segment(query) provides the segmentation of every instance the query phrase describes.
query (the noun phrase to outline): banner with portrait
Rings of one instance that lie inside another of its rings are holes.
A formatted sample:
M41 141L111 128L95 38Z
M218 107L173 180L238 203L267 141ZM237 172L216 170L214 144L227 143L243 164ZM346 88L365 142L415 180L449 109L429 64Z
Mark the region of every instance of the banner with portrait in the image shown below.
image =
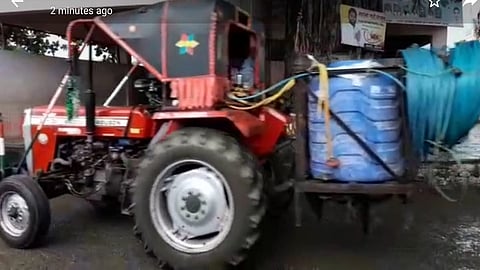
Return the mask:
M347 45L380 51L383 51L384 47L386 30L386 18L383 13L354 7L352 6L342 4L340 7L341 35L341 43Z
M383 0L383 10L386 16L388 23L415 24L439 26L459 26L463 25L463 9L462 0Z

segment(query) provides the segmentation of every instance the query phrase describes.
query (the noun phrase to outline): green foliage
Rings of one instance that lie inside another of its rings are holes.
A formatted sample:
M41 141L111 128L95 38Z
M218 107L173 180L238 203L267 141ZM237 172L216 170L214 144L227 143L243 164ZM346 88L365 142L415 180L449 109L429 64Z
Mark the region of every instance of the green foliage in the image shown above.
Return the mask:
M94 57L102 57L102 61L104 62L113 63L119 63L119 59L117 51L114 46L104 46L97 44L93 44L92 49L93 47L93 53ZM83 40L77 40L76 43L79 48L83 46L84 42ZM84 49L88 51L88 47Z
M28 29L12 26L2 25L1 38L1 44L3 49L10 50L15 50L24 51L28 53L39 55L45 55L47 54L54 55L58 50L62 50L66 49L66 45L60 45L59 41L52 41L47 39L48 35L47 33Z
M0 22L0 49L16 51L23 51L31 54L40 55L50 55L55 56L55 53L60 50L65 50L68 48L64 43L62 46L58 40L54 41L48 39L49 34L44 32L8 25L2 25ZM101 56L104 62L115 63L119 63L118 54L114 47L102 46L94 46L94 54L97 58ZM78 41L78 45L81 46L82 41Z
M80 104L80 92L78 84L78 80L75 76L71 76L68 80L67 86L65 107L66 107L68 121L77 116L78 111Z
M106 46L96 46L95 49L95 56L97 57L102 56L103 60L103 62L114 63L118 63L119 61L117 51L113 48Z

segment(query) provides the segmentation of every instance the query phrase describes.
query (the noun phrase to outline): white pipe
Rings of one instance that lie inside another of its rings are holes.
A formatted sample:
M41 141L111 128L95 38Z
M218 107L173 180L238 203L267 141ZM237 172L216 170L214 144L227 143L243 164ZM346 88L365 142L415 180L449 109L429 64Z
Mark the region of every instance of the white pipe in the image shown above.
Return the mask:
M64 76L53 97L52 97L45 113L41 122L39 126L37 126L37 130L41 130L43 127L50 113L57 101L60 95L68 80L70 70L70 68Z
M138 62L137 64L135 64L123 78L119 83L112 93L103 104L104 107L108 107L109 105L120 91L128 80L131 75L138 66Z

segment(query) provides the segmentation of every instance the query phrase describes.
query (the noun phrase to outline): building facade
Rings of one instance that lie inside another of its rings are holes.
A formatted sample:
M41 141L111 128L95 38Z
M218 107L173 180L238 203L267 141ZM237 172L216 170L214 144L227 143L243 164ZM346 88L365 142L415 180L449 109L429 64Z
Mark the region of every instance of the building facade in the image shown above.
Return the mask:
M460 41L477 39L475 32L479 30L480 8L480 1L476 0L471 1L464 1L463 10L463 24L459 27L448 27L448 36L447 45L450 47L454 46L455 43Z

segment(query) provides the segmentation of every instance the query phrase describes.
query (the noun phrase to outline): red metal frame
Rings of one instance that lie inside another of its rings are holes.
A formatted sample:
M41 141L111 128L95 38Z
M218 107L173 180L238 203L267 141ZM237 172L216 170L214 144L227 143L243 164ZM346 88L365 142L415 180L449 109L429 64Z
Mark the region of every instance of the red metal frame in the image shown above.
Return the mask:
M235 125L242 135L242 136L246 138L250 138L266 132L267 128L264 121L254 115L247 112L242 111L230 110L217 110L213 111L192 111L184 112L186 111L170 112L161 112L155 113L151 119L164 121L169 120L175 120L179 121L186 120L193 120L200 121L203 119L227 119Z
M157 79L162 81L166 78L160 73L134 50L124 41L117 35L111 31L109 27L102 21L98 17L93 19L93 22L106 34L120 46L129 54L134 57L152 74L157 77ZM69 43L71 42L69 39Z
M259 133L250 137L245 137L245 143L257 157L265 157L270 155L274 150L279 140L282 136L286 135L286 129L291 120L289 116L287 116L272 108L264 107L259 113L259 118L263 123L263 130Z
M201 110L212 109L217 103L221 103L224 97L224 93L228 90L230 83L229 78L222 77L215 75L216 61L216 38L217 16L215 12L212 12L209 39L209 74L186 78L174 78L168 77L167 68L167 43L168 35L167 31L168 7L168 0L164 8L164 15L160 23L162 39L162 47L161 51L162 65L162 73L152 66L107 26L99 17L92 19L81 19L73 21L67 26L67 38L69 46L69 54L71 57L74 45L72 34L74 28L79 24L93 24L88 35L91 35L96 26L102 30L105 34L120 46L128 53L134 57L152 74L159 80L165 82L171 82L172 96L178 99L180 110ZM248 26L229 20L226 31L228 32L232 24L251 32L256 37L257 45L259 47L259 40L250 26L250 21ZM254 80L258 85L260 78L259 70L260 64L257 56L255 63L255 76ZM226 51L227 54L229 45L227 42ZM84 42L83 46L87 45Z
M161 25L161 31L162 39L161 44L162 52L161 50L162 64L162 71L164 75L164 76L168 78L167 65L167 45L168 35L167 31L168 15L169 2L167 0L164 5L164 7Z
M253 154L261 160L272 154L280 138L286 134L286 125L290 122L290 118L272 108L264 107L258 112L258 116L252 114L234 110L214 111L167 112L156 113L152 118L162 123L166 121L171 121L167 135L183 127L192 125L191 120L195 120L196 125L202 123L202 120L207 120L218 119L216 120L228 119L240 132L242 136L241 141ZM223 127L217 126L218 130Z
M210 75L214 76L216 71L216 47L217 37L216 33L217 29L217 16L216 12L212 12L211 18L211 22L209 36L209 71Z

